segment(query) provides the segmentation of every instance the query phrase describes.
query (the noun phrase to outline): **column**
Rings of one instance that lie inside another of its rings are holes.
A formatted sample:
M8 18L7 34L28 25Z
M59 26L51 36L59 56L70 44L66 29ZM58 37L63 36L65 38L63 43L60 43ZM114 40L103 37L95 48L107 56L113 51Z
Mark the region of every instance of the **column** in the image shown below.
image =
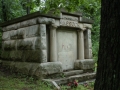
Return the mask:
M57 50L56 37L56 30L57 26L53 24L50 26L50 61L52 62L56 62L57 60Z
M78 58L79 60L83 60L84 58L84 37L83 30L78 30Z
M84 36L85 34L85 44L84 42L85 46L85 59L92 59L92 49L91 36L91 31L92 30L88 29L86 30Z

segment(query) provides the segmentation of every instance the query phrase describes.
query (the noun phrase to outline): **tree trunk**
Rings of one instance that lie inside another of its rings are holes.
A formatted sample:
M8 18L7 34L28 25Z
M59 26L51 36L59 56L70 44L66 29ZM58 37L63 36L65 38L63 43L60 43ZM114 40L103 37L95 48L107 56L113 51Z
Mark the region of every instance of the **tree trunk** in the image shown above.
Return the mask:
M98 58L98 63L96 79L95 83L94 90L120 90L120 18L120 0L101 0L101 19L100 36L100 44Z
M2 11L1 14L2 12L3 21L7 21L7 15L6 11L7 13L5 5L4 0L1 0L2 9L1 7Z
M26 11L28 16L29 13L30 15L30 6L27 6ZM27 0L27 3L31 2L29 1L31 0Z

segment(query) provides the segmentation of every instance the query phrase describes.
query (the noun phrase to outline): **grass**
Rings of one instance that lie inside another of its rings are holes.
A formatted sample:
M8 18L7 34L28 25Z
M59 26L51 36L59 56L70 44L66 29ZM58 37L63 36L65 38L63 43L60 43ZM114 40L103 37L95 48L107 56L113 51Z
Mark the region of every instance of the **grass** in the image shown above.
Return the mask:
M0 76L0 90L53 90L51 89L50 88L50 87L46 85L41 81L36 81L32 80L28 79L30 80L26 80L26 78L17 78L10 76L6 77L4 76Z
M34 79L33 77L29 77L24 75L18 74L17 75L13 73L7 73L10 71L6 72L8 71L1 71L0 69L0 90L58 90L54 88L49 84L46 84L39 80L34 80ZM86 83L88 84L78 85L78 87L76 88L71 89L70 87L66 86L61 86L61 90L93 90L94 83Z

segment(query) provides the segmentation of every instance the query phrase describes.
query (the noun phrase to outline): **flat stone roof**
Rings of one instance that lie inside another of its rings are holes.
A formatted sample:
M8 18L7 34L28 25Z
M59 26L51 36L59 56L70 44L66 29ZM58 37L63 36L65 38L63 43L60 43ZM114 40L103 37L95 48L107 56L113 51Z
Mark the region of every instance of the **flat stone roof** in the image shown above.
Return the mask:
M24 21L30 19L41 16L51 18L60 19L61 18L59 13L59 15L52 14L54 13L52 12L50 12L46 14L43 14L38 11L39 12L35 12L24 16L20 17L7 21L3 23L0 23L0 27L2 27L13 24L15 23ZM71 13L66 11L64 9L60 11L62 12L60 13L69 15L73 16L82 17L82 13L78 12ZM83 18L78 22L88 23L92 24L93 22L93 20L87 18Z

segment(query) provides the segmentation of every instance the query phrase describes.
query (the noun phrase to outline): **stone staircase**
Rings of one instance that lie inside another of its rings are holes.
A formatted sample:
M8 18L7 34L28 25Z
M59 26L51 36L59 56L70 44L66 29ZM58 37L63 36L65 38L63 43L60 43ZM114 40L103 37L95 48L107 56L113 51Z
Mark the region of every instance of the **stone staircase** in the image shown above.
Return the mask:
M93 81L95 79L96 73L90 72L88 72L84 73L83 70L70 70L72 71L67 71L63 72L63 76L58 78L54 77L56 78L48 79L42 79L45 81L57 83L57 85L64 85L69 83L70 82L75 81L73 80L78 80L79 83L87 81Z

